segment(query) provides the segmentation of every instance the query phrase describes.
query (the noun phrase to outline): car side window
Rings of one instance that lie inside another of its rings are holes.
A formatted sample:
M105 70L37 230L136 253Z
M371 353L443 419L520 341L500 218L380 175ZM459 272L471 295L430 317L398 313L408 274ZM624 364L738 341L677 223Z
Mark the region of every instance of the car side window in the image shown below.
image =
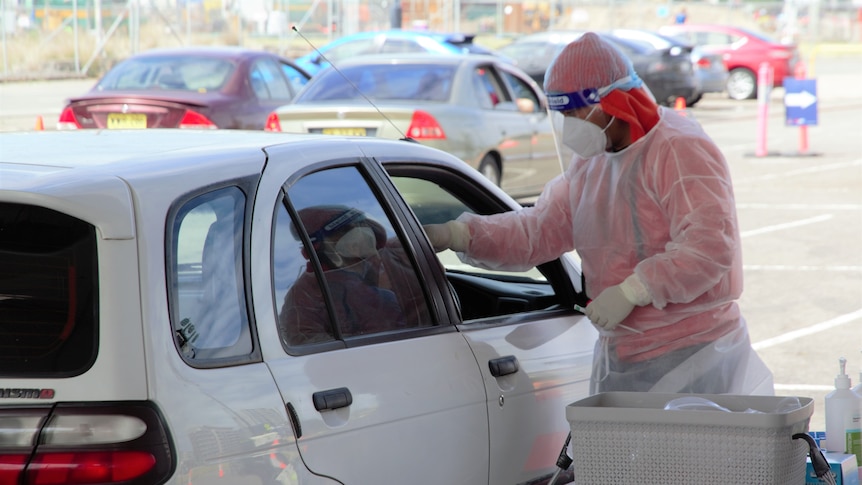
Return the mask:
M379 53L421 53L427 51L415 41L406 39L386 39L381 48Z
M433 322L416 267L393 224L357 167L342 167L309 174L289 187L283 206L277 209L273 244L275 301L279 308L279 333L286 351L293 347L416 328L433 326ZM289 208L296 212L291 216Z
M505 101L510 101L508 94L502 87L500 80L490 66L483 66L475 68L473 79L473 83L476 90L482 107L491 109L498 104Z
M567 276L555 274L556 281L551 282L545 273L550 269L536 267L523 271L506 271L481 268L464 262L451 249L436 253L439 260L445 269L447 278L456 300L460 302L461 317L465 323L481 319L514 314L564 308L570 308L575 297L571 290L571 283L563 281ZM460 194L449 189L446 184L438 181L401 174L396 170L390 172L394 183L422 225L443 223L456 218L463 213L489 213L489 208L481 205L461 186Z
M525 81L510 73L503 71L502 74L515 95L519 110L524 113L539 112L542 108L539 99L536 93Z
M376 45L376 39L372 38L367 38L348 42L333 47L324 52L325 60L331 63L335 63L337 68L338 61L360 55L374 54L377 50Z
M249 75L250 84L257 98L261 100L278 100L289 101L293 96L286 79L283 75L280 66L270 60L257 60L250 70Z
M309 79L296 68L287 63L281 62L280 66L282 73L288 80L293 92L292 96L296 94L300 89L306 85Z
M184 203L177 212L169 235L172 255L169 273L174 283L171 297L172 325L180 351L187 361L198 361L209 359L234 358L248 354L253 350L244 286L242 247L246 197L238 187L227 187L197 196Z

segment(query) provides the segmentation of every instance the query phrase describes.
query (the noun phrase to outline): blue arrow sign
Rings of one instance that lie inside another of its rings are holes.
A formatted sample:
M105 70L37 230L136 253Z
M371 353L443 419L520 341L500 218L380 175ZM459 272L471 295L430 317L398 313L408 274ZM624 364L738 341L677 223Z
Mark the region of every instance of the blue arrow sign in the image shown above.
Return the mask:
M786 112L786 126L817 125L817 107L816 80L812 79L801 79L785 78L783 83L785 92L784 101Z

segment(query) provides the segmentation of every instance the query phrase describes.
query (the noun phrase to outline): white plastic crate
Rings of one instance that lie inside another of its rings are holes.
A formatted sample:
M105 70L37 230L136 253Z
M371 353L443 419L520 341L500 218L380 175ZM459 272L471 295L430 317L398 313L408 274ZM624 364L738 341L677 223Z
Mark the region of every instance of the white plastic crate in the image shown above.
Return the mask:
M800 408L786 412L776 412L787 396L759 396L622 392L608 392L594 395L567 406L566 415L571 427L571 442L576 485L615 484L654 484L659 485L682 484L730 484L783 485L804 484L808 446L806 441L792 438L792 434L806 432L813 410L813 400L798 396ZM707 410L664 410L670 400L687 396L704 398L731 411ZM746 413L745 410L756 410L762 413Z

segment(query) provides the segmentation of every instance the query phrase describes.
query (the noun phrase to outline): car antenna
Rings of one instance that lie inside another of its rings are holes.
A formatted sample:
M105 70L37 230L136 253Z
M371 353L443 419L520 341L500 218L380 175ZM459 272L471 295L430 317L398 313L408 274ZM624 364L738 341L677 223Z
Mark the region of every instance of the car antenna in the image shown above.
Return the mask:
M297 29L295 25L291 28L323 59L331 65L333 69L363 97L378 113L383 118L399 132L402 136L401 140L417 143L415 139L408 137L376 106L373 101L369 98L345 75L311 42Z

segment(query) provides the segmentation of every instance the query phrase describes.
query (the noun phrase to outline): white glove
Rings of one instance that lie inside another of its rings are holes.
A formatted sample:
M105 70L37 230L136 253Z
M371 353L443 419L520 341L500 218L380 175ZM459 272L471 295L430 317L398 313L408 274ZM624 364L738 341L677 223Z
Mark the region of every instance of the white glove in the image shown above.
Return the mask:
M635 306L643 306L650 302L651 298L646 288L636 275L632 274L620 284L608 288L603 291L587 305L585 314L594 324L608 331L612 330L632 312Z
M448 249L458 252L465 252L469 246L471 237L469 228L465 223L453 220L440 224L432 224L424 225L423 228L435 251L439 252Z

